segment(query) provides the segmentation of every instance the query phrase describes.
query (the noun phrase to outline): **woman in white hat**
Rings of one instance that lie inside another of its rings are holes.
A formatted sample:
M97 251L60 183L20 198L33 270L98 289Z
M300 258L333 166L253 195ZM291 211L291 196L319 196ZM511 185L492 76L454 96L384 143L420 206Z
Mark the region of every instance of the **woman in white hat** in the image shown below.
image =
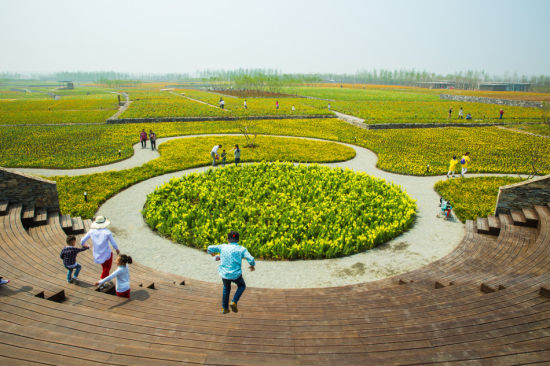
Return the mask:
M118 255L120 252L111 231L106 227L111 223L103 216L97 216L91 226L91 228L85 236L81 240L80 244L83 245L88 239L92 238L93 248L93 252L94 262L102 265L102 273L100 277L102 279L108 276L112 265L112 252L109 246L109 242Z

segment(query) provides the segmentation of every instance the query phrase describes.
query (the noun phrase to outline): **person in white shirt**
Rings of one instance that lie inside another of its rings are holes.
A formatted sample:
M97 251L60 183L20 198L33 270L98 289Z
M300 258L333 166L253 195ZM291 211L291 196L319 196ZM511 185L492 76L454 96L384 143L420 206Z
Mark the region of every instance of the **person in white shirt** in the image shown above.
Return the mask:
M116 278L116 295L120 297L130 298L130 288L129 271L127 265L132 263L132 257L124 254L120 254L117 258L116 262L118 266L116 270L110 275L106 277L95 283L96 286L105 284L106 282Z
M212 148L211 152L211 156L213 160L212 166L216 166L216 160L219 159L218 150L222 147L221 143L220 145L216 145Z
M109 242L118 255L120 252L118 246L111 232L107 227L111 223L103 216L97 216L91 226L91 228L85 236L81 239L80 243L83 247L87 240L91 238L93 246L93 255L95 263L101 264L102 268L102 273L100 278L102 279L108 276L112 265L112 252L109 246Z

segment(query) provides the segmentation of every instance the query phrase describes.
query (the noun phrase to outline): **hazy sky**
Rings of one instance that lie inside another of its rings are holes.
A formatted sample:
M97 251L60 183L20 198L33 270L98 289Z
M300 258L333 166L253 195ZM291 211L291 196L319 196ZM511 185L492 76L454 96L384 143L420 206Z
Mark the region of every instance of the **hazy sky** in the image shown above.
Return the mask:
M191 72L208 69L269 68L285 72L318 72L351 73L363 69L415 69L444 73L465 70L484 70L491 74L516 73L529 75L550 73L550 0L479 0L475 1L387 0L372 1L350 0L323 1L319 0L268 1L236 0L211 1L207 0L152 0L148 1L98 0L81 1L77 0L0 0L0 71L31 72L75 71L113 71L145 73Z

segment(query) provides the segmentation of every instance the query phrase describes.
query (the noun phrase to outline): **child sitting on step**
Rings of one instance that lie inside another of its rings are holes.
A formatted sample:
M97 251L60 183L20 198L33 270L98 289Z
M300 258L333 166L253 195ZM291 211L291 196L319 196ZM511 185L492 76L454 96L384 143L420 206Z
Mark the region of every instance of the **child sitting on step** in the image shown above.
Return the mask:
M60 257L63 261L64 266L68 270L67 275L67 282L72 283L78 280L78 276L81 269L81 265L76 262L76 257L78 253L89 249L89 246L86 245L81 248L75 248L76 240L75 235L69 235L66 239L67 246L63 248L60 254ZM74 277L72 274L74 269L75 270Z
M120 254L117 258L116 263L119 267L113 273L106 277L95 283L95 285L102 285L108 281L110 281L115 278L117 279L116 284L116 295L120 297L130 298L130 288L129 271L127 265L132 263L132 257L124 254Z

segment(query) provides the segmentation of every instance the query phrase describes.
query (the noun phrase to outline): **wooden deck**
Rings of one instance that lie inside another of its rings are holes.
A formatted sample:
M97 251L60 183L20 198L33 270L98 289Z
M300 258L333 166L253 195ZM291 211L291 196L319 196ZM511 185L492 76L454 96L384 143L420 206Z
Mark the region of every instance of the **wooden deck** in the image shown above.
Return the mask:
M44 224L25 227L22 222L23 206L11 203L0 218L0 275L11 280L9 285L0 287L0 364L105 365L199 364L218 365L316 365L477 364L512 365L550 362L550 298L544 295L550 287L550 207L538 206L525 212L514 212L511 218L505 216L467 223L466 236L458 247L448 256L415 271L375 282L340 287L309 289L248 289L239 305L239 313L222 315L220 306L221 286L152 270L137 263L131 265L132 299L128 300L96 291L92 285L101 270L88 253L77 257L83 267L78 285L65 283L65 271L58 256L66 237L61 224L68 221L55 213L48 213ZM49 297L64 290L65 298L62 302L48 301ZM85 220L82 224L87 231L91 222ZM43 292L44 298L36 297Z

